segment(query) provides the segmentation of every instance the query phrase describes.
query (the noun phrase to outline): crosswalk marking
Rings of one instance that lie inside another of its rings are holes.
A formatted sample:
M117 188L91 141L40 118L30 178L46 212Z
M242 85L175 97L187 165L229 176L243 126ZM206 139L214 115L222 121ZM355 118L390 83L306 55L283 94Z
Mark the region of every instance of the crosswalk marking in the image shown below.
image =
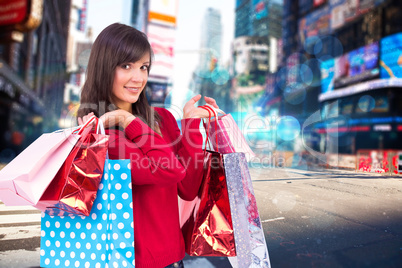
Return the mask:
M7 211L29 211L36 212L40 214L41 212L41 211L31 206L6 206L5 204L1 203L0 206L0 212Z
M24 239L41 236L40 235L40 225L35 225L31 226L23 226L23 228L20 227L22 226L17 226L0 228L0 236L2 237L0 240L1 241L11 240L16 239Z
M37 222L40 224L41 216L41 214L17 214L15 215L1 215L0 218L0 227L1 225L10 224L15 224Z

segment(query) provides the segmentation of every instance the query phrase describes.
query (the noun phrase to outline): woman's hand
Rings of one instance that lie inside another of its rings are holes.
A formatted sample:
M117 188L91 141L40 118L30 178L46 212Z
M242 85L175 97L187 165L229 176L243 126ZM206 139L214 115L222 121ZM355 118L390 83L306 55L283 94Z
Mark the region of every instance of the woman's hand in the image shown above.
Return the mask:
M121 126L125 129L136 117L130 113L124 110L120 109L114 111L108 112L101 116L100 119L102 122L105 128L110 128L116 126ZM80 126L84 124L95 114L92 113L87 114L89 115L83 116L83 118L78 118L78 122Z
M201 99L201 95L200 94L195 96L186 103L183 109L183 119L190 118L207 118L209 117L209 113L205 109L199 108L194 106L196 102L197 102ZM213 98L207 97L205 95L204 99L206 103L218 109L220 109L219 108L216 102Z
M124 129L136 118L134 115L127 111L120 109L114 111L108 112L101 116L100 119L103 123L105 128L110 128L116 126L120 126L124 128Z

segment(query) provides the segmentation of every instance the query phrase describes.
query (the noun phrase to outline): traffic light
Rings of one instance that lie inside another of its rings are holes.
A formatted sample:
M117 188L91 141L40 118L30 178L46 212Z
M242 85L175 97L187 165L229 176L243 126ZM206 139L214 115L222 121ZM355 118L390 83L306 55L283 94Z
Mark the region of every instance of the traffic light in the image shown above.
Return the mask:
M217 61L217 58L213 57L212 57L211 56L209 70L212 72L216 67L218 59Z

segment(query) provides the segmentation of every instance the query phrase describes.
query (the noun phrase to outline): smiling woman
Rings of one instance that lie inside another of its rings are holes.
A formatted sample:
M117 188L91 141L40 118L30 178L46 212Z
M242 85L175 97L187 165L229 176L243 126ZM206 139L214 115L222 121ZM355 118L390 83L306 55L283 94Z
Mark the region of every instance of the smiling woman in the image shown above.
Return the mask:
M145 92L148 78L152 63L152 50L146 35L132 27L116 23L105 28L98 36L93 45L87 68L87 77L82 91L80 108L78 112L78 120L80 124L85 123L94 113L104 123L109 140L108 152L110 159L130 159L132 180L135 251L135 264L136 268L147 267L167 267L176 263L176 267L184 257L184 241L179 224L178 196L185 200L193 200L197 194L201 183L203 168L203 140L199 127L202 118L210 115L205 110L194 106L200 99L200 94L194 97L183 107L182 135L172 114L167 109L151 107L148 103ZM207 103L219 108L213 98L204 97Z

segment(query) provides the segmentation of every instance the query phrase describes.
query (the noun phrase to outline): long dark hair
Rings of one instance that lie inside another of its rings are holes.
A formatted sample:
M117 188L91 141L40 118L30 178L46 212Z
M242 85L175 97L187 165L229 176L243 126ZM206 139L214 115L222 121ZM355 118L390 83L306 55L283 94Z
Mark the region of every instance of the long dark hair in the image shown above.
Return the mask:
M92 46L86 73L86 79L81 94L80 107L76 116L81 117L91 112L93 112L98 118L105 113L118 109L112 102L112 92L115 70L117 66L127 62L135 62L141 59L144 54L148 52L150 55L148 74L151 67L153 54L152 49L145 34L132 27L118 23L114 23L105 28L98 36ZM154 123L160 123L160 118L158 114L149 104L146 97L145 87L141 93L136 103L132 103L132 110L133 114L141 119L154 130L159 130L159 127Z

